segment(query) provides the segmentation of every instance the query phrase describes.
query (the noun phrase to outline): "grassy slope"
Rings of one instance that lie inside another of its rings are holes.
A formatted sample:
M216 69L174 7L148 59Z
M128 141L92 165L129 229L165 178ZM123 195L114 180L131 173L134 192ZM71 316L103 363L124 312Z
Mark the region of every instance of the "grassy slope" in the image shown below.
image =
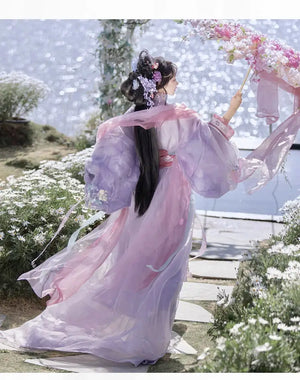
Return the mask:
M67 136L59 132L53 127L46 125L42 125L31 122L30 126L33 131L33 142L32 146L23 146L13 145L6 147L0 147L0 180L4 180L9 175L21 176L23 174L23 170L27 170L37 168L41 160L58 160L70 153L76 152L74 145L74 139Z

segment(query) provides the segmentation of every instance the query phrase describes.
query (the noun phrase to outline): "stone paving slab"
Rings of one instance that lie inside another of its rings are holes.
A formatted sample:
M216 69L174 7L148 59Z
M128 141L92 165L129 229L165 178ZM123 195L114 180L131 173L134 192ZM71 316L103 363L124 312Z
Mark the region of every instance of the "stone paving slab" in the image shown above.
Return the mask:
M213 315L201 306L180 300L179 301L175 317L175 320L182 320L196 322L201 322L206 323L213 322Z
M45 366L53 368L65 370L78 373L88 372L107 373L146 373L148 369L149 365L145 365L136 367L129 363L119 363L100 358L96 356L88 354L80 354L76 355L52 358L48 358L26 359L25 362L36 365ZM197 354L197 351L190 345L178 334L174 330L171 333L171 338L167 353L176 354Z
M198 239L202 237L201 223L206 231L207 244L218 243L235 245L252 246L251 241L263 240L268 238L273 234L277 234L284 228L282 223L262 221L234 219L215 217L201 215L194 218L193 238Z
M219 285L202 283L190 282L184 282L181 291L179 295L179 300L196 300L217 301L217 294L223 291L228 295L231 296L233 288L233 286Z
M212 244L209 244L205 251L198 257L200 258L220 260L240 260L238 261L250 260L251 256L251 247L244 245L237 245L221 243L216 243ZM197 246L196 248L190 252L190 256L195 257L193 256L198 256ZM244 256L244 253L247 253L247 256ZM197 243L200 241L196 241Z
M197 351L189 344L178 334L174 331L171 331L171 338L169 346L167 351L168 353L179 354L197 354Z
M207 260L200 259L197 259L189 261L189 270L193 276L198 277L212 278L223 279L237 279L237 273L240 262L239 261Z
M130 363L119 363L107 360L93 355L85 354L76 355L52 358L50 359L44 358L30 359L26 359L25 362L32 364L58 369L79 373L146 373L148 369L149 365L143 365L136 367Z

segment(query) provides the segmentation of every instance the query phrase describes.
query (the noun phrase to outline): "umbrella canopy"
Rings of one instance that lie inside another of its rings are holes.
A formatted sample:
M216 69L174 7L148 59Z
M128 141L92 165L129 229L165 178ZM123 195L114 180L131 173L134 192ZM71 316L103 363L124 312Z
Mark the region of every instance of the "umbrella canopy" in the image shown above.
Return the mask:
M278 89L280 88L294 96L294 113L299 112L300 102L300 53L283 43L269 38L261 33L238 23L221 20L213 20L185 20L185 24L190 25L191 29L190 35L197 36L203 41L211 39L217 40L220 44L219 50L224 51L226 61L231 64L238 60L246 60L253 70L251 78L251 86L257 97L257 109L256 116L265 118L268 125L277 121L279 117L278 102Z

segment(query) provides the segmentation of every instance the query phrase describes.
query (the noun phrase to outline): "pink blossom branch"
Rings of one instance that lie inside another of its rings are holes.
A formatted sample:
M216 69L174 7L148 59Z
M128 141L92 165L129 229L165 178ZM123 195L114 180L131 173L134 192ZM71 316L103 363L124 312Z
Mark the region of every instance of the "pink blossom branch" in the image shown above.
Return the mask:
M279 41L270 39L261 33L237 23L221 20L203 19L205 20L185 20L185 24L192 27L191 35L200 37L202 41L209 39L213 39L223 43L218 50L224 50L227 63L232 63L238 59L245 59L255 72L259 72L263 70L273 74L282 79L295 88L300 86L300 53L295 51L290 47Z

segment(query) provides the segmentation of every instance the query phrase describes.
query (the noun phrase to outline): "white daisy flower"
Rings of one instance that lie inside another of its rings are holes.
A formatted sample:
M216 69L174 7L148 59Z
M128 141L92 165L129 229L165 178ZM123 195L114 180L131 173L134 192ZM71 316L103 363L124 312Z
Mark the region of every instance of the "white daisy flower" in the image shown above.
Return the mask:
M258 346L254 349L254 353L257 354L261 352L266 352L271 350L272 348L272 347L269 342L266 342L265 344Z
M282 339L281 337L275 334L271 334L270 336L269 334L269 337L271 340L278 341Z
M229 331L231 335L237 335L241 332L239 332L239 328L244 325L246 324L244 322L240 322L240 323L234 325Z
M221 336L222 337L218 337L216 340L217 346L216 348L221 351L224 351L225 348L226 338Z
M264 325L269 324L267 323L269 322L264 319L260 317L258 317L259 324L260 323Z

